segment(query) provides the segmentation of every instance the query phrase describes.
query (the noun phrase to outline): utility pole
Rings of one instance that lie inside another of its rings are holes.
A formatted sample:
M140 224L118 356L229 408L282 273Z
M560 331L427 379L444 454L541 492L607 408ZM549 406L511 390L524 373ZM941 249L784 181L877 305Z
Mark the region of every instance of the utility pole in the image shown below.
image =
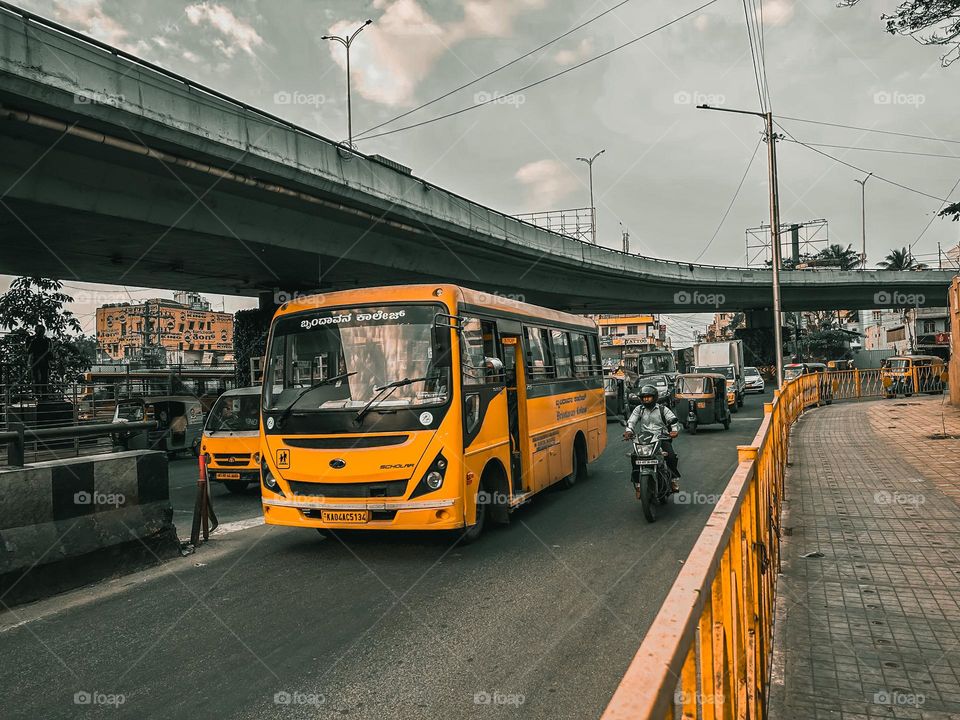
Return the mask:
M776 144L777 137L774 132L772 112L758 112L714 107L703 104L696 107L701 109L757 116L765 121L765 134L768 145L769 192L770 204L772 271L773 318L777 385L782 388L783 378L782 308L780 281L781 255L779 198L777 177Z
M325 35L320 39L338 42L346 48L347 103L348 133L348 145L353 150L351 88L350 49L351 44L364 28L373 22L369 19L350 35L341 37Z
M596 225L596 212L594 198L592 167L593 163L599 156L605 152L604 148L590 158L578 157L575 159L587 163L589 171L589 184L590 198L591 220L591 230L592 244L597 245Z
M866 258L867 260L866 249L865 210L865 185L872 175L872 171L863 180L855 179L853 180L861 185L861 191L862 239L861 271L865 271L866 267Z

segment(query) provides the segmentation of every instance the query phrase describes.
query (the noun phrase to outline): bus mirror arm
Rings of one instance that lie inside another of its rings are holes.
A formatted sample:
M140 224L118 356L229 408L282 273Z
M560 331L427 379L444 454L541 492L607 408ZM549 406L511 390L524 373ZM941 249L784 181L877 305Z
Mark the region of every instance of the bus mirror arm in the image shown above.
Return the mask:
M434 317L434 326L440 328L444 328L456 330L458 332L462 332L462 322L463 320L461 316L444 313L436 313Z

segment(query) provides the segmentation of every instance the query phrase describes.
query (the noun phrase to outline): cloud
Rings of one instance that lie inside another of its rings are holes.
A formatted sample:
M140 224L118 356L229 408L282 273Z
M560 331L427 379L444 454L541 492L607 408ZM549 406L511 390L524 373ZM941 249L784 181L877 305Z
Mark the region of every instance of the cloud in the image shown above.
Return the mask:
M525 164L516 171L514 178L527 188L527 206L530 212L558 209L563 205L563 201L580 185L567 166L557 160L545 159Z
M463 17L451 22L439 22L416 0L375 0L374 7L383 12L350 49L354 89L368 100L391 106L411 105L418 83L427 76L441 56L447 53L455 54L454 46L467 40L482 37L506 37L512 34L515 20L521 13L544 6L547 0L462 0ZM342 36L353 33L366 18L337 22L330 27L328 34ZM345 68L344 48L339 43L329 42L329 51L334 62Z
M238 48L252 57L256 48L263 44L263 39L252 26L236 17L230 9L218 3L201 2L187 6L184 11L190 23L196 26L204 24L208 25L221 33L225 38L215 38L212 44L228 57L232 57Z
M590 56L593 50L594 44L592 37L588 37L581 40L575 48L561 50L554 54L553 58L556 63L562 65L572 65L585 59Z
M54 19L108 44L132 53L142 51L146 46L145 42L128 43L129 30L103 10L103 0L54 0L52 10Z
M792 19L795 11L794 0L767 0L764 4L763 16L764 24L770 26L777 26L784 25Z

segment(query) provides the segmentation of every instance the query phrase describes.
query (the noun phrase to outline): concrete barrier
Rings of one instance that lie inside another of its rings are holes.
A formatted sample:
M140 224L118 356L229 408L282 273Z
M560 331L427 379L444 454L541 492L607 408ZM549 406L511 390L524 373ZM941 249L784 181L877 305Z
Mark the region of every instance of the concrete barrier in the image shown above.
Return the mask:
M0 598L4 603L21 602L82 584L178 553L179 547L170 506L167 460L164 453L153 451L130 451L38 463L21 468L0 469Z

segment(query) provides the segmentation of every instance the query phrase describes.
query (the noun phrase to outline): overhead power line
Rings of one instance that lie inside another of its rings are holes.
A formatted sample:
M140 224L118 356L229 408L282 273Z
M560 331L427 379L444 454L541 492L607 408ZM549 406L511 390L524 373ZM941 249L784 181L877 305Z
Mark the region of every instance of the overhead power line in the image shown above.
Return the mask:
M869 173L878 180L910 192L941 202L947 202L946 199L936 196L889 179L870 171L866 170L827 153L811 145L797 139L785 128L779 123L775 124L788 135L792 141L815 152L861 173Z
M960 139L956 139L942 138L924 135L862 127L845 124L801 118L777 115L776 119L827 126L873 133L933 141L960 144Z
M372 132L434 104L495 74L516 64L548 47L620 8L634 0L622 0L621 2L583 22L560 35L555 37L512 60L489 71L484 74L416 107L365 130L357 135L358 138Z
M540 79L509 92L501 94L483 101L422 121L390 130L360 138L360 140L370 140L426 125L456 116L492 103L499 102L508 97L528 90L567 74L621 50L673 25L715 3L720 0L709 0L709 1L631 40L563 70Z
M694 260L695 263L700 260L707 251L719 233L735 202L739 195L740 191L751 168L759 148L763 141L759 139L733 196L712 236Z
M812 147L821 147L859 151L883 153L917 156L950 159L960 159L960 155L946 155L935 153L930 153L892 149L865 147L849 146L833 144L815 143L802 143ZM797 142L799 141L787 139L787 142Z

